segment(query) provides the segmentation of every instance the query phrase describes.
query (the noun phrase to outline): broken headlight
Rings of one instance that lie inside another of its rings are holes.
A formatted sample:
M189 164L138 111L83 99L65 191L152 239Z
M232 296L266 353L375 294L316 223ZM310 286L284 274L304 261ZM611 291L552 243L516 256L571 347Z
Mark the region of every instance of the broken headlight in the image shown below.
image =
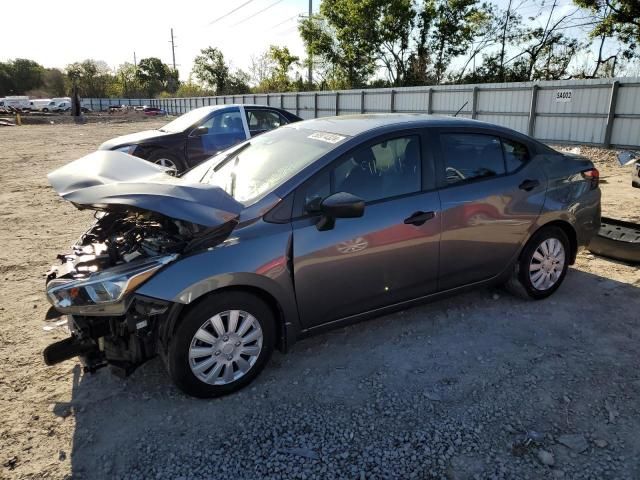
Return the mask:
M175 259L177 255L148 258L142 261L120 265L79 280L55 279L50 282L47 287L47 293L52 305L63 310L73 307L89 307L117 303L156 273L162 267Z

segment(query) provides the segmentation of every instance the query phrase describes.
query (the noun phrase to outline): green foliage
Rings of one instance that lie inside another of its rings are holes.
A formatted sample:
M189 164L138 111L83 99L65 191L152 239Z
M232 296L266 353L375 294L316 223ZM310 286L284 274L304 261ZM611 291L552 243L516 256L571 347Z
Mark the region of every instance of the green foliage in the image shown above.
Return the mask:
M597 18L597 22L591 33L591 37L615 37L624 45L623 56L628 59L640 56L640 52L638 48L640 41L640 1L636 0L574 0L574 3L580 7L590 10Z
M175 92L179 86L178 73L162 62L159 58L153 57L150 57L139 60L135 77L141 88L149 98L152 98L164 90L171 92Z
M229 78L229 67L225 61L223 53L218 49L214 47L208 47L201 50L201 54L195 57L192 73L201 83L210 88L218 95L226 93L226 89Z
M73 84L77 85L80 97L102 98L107 96L113 81L113 77L110 69L105 62L88 59L81 62L78 62L68 65L66 69L68 80L67 91L70 91Z
M31 60L18 58L4 63L0 63L0 96L11 95L24 95L26 92L43 86L44 82L45 69L41 65Z

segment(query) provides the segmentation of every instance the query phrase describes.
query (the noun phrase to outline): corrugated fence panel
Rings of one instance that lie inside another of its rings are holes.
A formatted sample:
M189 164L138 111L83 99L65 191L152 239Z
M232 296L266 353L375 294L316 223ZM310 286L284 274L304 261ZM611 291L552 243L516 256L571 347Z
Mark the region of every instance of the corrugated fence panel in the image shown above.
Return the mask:
M339 100L340 104L340 114L355 114L360 113L361 103L361 92L345 92L341 91Z
M505 126L527 134L532 116L533 137L552 142L607 144L640 148L640 79L615 79L572 80L474 85L452 85L339 91L337 100L338 114L343 115L364 112L428 112L449 116L462 108L458 117L470 118L475 110L475 119ZM231 95L212 97L154 99L82 99L82 105L95 110L107 110L110 105L149 105L161 107L176 116L202 106L240 103L266 105L286 109L304 119L336 115L336 92L314 92ZM610 112L614 81L618 81L615 112ZM537 92L533 115L531 111L534 86ZM613 120L611 128L607 130L607 122ZM606 138L608 130L611 138Z
M480 114L479 113L476 118L478 120L495 124L507 127L526 134L528 127L528 116L504 115L495 114L487 115Z
M417 92L397 90L395 94L395 110L399 112L413 112L426 113L428 110L428 91Z
M431 112L435 114L453 114L462 108L460 115L471 111L472 105L472 91L464 89L448 90L450 89L434 89L432 93L432 105Z

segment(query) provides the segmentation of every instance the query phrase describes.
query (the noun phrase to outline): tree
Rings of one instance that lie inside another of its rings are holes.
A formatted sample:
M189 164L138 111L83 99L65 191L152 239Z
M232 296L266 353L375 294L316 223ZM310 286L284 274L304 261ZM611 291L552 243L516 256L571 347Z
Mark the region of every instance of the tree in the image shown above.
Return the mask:
M29 91L43 86L45 69L36 62L26 59L17 58L6 63L0 63L0 95L22 95Z
M140 60L137 67L136 78L140 86L149 98L153 98L163 90L174 91L179 87L177 79L178 72L171 69L158 58L154 57L148 57Z
M378 58L386 70L388 80L395 86L405 85L407 74L407 69L410 64L409 60L411 43L411 35L415 26L417 13L414 8L412 0L393 0L381 3L381 8L378 25L379 37Z
M317 56L332 66L330 74L333 82L347 88L355 88L362 87L375 70L375 63L379 49L379 39L376 25L380 8L380 0L323 0L320 6L320 14L302 20L298 27L310 58Z
M225 61L223 53L218 49L214 47L209 47L201 50L201 54L195 57L194 62L194 66L192 72L197 79L206 86L214 90L217 95L226 94L226 89L230 74L230 69Z
M434 64L434 72L436 83L441 82L452 59L468 50L477 31L483 23L487 21L487 15L479 6L477 0L426 0L434 3L435 16L431 38L431 47L435 55ZM485 4L481 7L486 9Z
M292 82L289 76L290 68L299 61L299 57L292 55L287 47L280 47L271 45L266 53L266 57L268 61L268 77L262 82L262 91L290 91Z
M63 97L66 93L65 77L62 71L56 68L47 68L44 73L43 78L43 88L47 91L47 95L51 97Z
M84 97L97 98L107 97L114 79L110 69L104 61L97 61L92 59L88 59L81 62L72 63L66 67L67 76L70 84L66 90L70 91L73 84L77 85L79 94Z
M592 38L600 38L603 44L603 38L616 37L625 48L622 52L623 56L627 59L639 56L638 43L640 43L640 2L637 0L574 0L574 3L580 7L588 9L596 16L596 24L591 33ZM603 59L600 54L595 72L597 75L597 70Z

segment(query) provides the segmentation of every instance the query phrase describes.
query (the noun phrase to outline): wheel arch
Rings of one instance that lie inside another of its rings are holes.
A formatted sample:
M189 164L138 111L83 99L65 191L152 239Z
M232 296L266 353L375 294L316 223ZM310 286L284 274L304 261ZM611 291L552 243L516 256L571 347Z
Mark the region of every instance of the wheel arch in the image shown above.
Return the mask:
M573 265L576 259L578 248L577 232L571 223L564 220L556 219L540 225L536 230L532 232L527 242L538 232L542 229L549 227L556 227L561 229L566 235L569 241L570 246L569 259L569 264ZM521 255L524 250L524 245L520 254Z
M295 339L296 335L295 324L285 321L286 315L282 304L273 293L254 285L246 285L231 285L222 287L205 293L189 304L176 304L177 310L174 315L170 315L165 329L164 340L167 346L171 338L180 324L182 318L202 302L214 295L218 295L233 292L242 292L251 294L259 298L266 303L273 314L276 324L275 326L277 334L276 341L276 348L283 353L286 352Z

